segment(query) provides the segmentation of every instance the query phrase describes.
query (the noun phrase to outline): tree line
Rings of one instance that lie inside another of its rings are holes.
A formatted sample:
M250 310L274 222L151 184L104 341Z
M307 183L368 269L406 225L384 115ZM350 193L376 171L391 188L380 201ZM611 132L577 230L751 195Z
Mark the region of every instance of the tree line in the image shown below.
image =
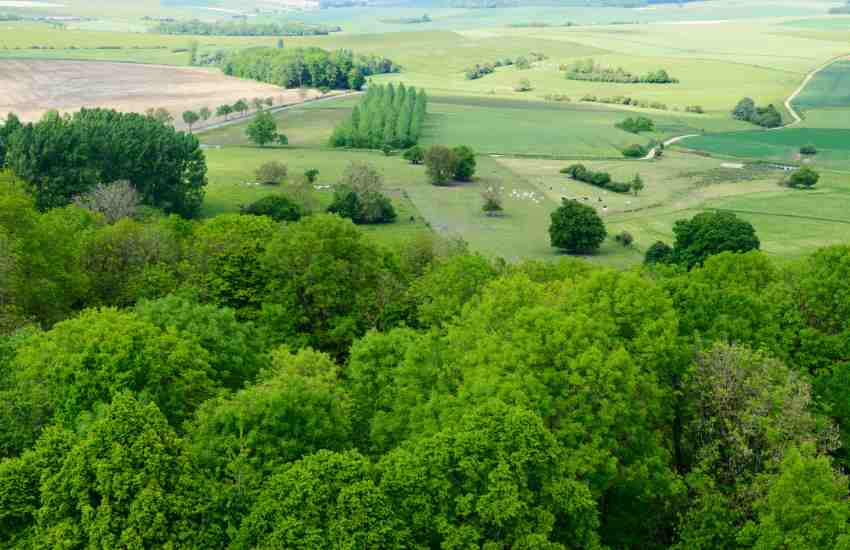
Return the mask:
M566 79L571 80L622 83L641 83L664 84L679 83L678 79L671 77L664 68L641 75L637 75L629 72L620 67L616 68L606 67L597 63L592 59L578 61L569 66L562 65L561 70L566 71Z
M470 254L463 244L427 234L386 249L337 216L323 214L281 224L265 216L225 215L196 223L171 216L107 222L77 205L40 212L24 190L6 177L0 190L0 548L371 548L388 549L464 547L688 550L844 547L848 540L848 346L850 330L850 295L850 247L834 246L779 266L759 251L722 251L673 263L619 271L574 259L509 263ZM701 225L676 231L683 251L717 234Z
M640 185L634 185L637 180L630 182L618 182L614 181L608 172L591 170L582 164L576 163L561 169L560 173L567 175L572 179L593 185L613 192L622 193L635 192L636 195L643 188L642 179ZM646 156L646 151L642 150L643 154L638 156ZM625 156L635 156L627 154L624 153Z
M173 127L154 116L120 112L104 109L83 109L78 112L64 115L49 111L39 122L23 124L13 115L9 115L0 130L0 168L5 166L26 183L38 208L44 210L70 204L75 197L89 192L98 184L127 180L139 194L144 204L187 217L196 216L202 203L207 182L205 158L196 137L191 134L176 131Z
M325 35L343 30L339 26L313 25L297 22L274 23L276 22L261 23L242 21L227 21L207 22L196 19L180 21L174 20L160 22L152 28L151 32L170 35L223 36L302 36Z
M373 75L400 72L400 67L387 58L377 56L355 55L352 51L343 49L330 52L315 47L290 49L274 48L253 48L234 52L228 56L222 66L223 72L228 75L252 79L288 88L308 87L334 89L350 89L359 90L365 83L367 77Z
M473 80L481 78L494 72L496 68L512 66L520 70L525 70L530 68L532 63L544 60L549 57L544 54L536 52L532 52L527 56L519 56L515 58L506 58L492 62L488 62L481 64L477 64L464 70L464 75L467 80Z
M365 95L352 112L350 116L335 128L329 142L332 147L352 147L372 149L388 148L408 148L417 143L421 134L427 111L427 95L424 90L406 86L401 82L397 87L392 83L385 85L370 85Z

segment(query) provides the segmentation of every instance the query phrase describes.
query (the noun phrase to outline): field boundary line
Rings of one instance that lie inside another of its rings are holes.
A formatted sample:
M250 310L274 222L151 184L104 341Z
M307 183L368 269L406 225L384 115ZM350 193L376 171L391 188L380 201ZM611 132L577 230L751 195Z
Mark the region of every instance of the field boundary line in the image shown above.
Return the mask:
M831 59L817 68L807 74L803 80L793 93L787 98L784 105L786 109L795 120L788 124L775 128L771 128L770 130L782 129L791 127L801 123L803 119L793 106L793 101L801 94L804 89L817 74L837 62L849 58L850 54L845 53Z
M834 223L846 224L850 225L850 220L844 220L832 218L828 218L813 216L808 216L796 214L784 213L778 213L750 210L703 207L698 209L707 210L721 211L745 214L760 215L779 217L785 217L815 221L820 221Z
M196 127L192 132L194 134L199 134L213 130L244 122L254 117L260 112L267 112L273 114L296 108L307 104L314 103L323 102L355 96L363 93L361 92L345 92L345 93L326 96L322 96L305 100L297 103L290 103L258 111L234 118L200 127Z

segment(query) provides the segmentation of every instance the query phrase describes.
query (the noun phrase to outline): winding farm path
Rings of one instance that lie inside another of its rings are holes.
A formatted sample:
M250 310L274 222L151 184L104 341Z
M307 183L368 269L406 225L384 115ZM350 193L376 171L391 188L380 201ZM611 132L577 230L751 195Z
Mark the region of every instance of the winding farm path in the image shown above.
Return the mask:
M802 122L803 119L793 106L793 102L814 77L820 72L836 62L844 59L848 59L849 54L843 54L833 58L807 74L799 86L786 100L784 104L786 109L794 119L794 121L779 127L771 129L773 130L791 127Z

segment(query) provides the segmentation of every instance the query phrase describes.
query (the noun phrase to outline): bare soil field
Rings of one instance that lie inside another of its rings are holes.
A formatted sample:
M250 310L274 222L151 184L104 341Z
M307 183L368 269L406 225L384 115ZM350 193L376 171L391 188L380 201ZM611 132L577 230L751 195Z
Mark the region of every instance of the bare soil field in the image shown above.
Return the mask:
M0 117L12 111L24 120L35 120L48 110L54 109L62 112L75 111L82 107L107 107L128 112L143 112L149 108L165 108L171 112L178 127L182 125L182 112L208 106L213 112L218 105L234 102L241 98L274 97L276 105L296 103L321 95L317 90L290 90L249 80L227 77L218 72L202 69L120 63L53 60L0 60Z

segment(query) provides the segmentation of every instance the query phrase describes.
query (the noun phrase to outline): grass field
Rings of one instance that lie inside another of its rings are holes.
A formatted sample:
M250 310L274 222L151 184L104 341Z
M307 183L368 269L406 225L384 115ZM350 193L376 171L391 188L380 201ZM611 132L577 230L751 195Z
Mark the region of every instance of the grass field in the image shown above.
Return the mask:
M811 128L795 127L774 131L754 130L750 131L708 135L685 139L678 144L684 147L704 151L718 155L781 162L800 162L799 148L803 145L813 144L818 148L818 154L810 161L813 165L836 169L850 168L850 129Z

